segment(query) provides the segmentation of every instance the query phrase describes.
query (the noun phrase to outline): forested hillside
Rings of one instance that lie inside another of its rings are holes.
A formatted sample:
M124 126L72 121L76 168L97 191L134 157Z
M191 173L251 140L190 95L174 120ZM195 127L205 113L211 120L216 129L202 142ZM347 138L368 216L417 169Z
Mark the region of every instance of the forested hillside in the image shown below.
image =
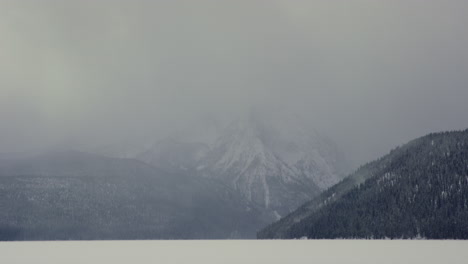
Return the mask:
M65 152L14 161L0 161L0 240L89 240L130 239L206 239L253 238L257 229L268 223L259 209L251 206L236 193L220 183L207 179L167 173L136 160L109 158L85 153Z
M440 239L468 239L468 130L456 132L435 133L412 141L402 147L398 147L382 158L363 166L347 178L288 216L273 224L258 233L258 238L378 238L417 238Z

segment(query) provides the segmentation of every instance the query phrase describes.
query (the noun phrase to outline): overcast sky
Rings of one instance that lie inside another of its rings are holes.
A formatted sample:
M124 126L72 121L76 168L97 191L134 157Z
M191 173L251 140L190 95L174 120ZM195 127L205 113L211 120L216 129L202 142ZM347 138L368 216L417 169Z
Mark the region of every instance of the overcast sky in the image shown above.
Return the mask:
M364 0L321 1L283 0L186 0L136 1L96 0L54 1L0 0L0 152L35 150L69 142L80 144L112 144L116 142L153 140L186 123L207 115L228 116L239 114L253 105L272 106L279 105L301 113L320 131L327 134L339 144L353 163L362 163L386 153L395 146L430 132L468 128L468 0L402 0L386 1Z

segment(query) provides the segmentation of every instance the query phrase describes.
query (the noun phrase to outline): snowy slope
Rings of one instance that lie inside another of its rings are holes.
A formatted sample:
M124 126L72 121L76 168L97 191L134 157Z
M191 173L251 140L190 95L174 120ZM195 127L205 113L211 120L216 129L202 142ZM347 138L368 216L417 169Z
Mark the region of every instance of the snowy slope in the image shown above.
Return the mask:
M196 142L187 140L182 137L174 137L158 143L152 148L137 157L141 160L173 172L184 172L220 180L238 192L249 201L266 209L276 218L284 215L340 180L340 167L342 158L335 145L329 140L321 136L312 129L307 129L303 122L296 116L290 114L255 111L251 111L248 115L233 122L214 133L205 133L214 136L209 140Z
M235 121L224 130L203 161L204 172L206 176L219 178L224 180L247 199L268 209L276 214L283 215L294 209L302 202L311 198L340 180L339 172L336 168L340 158L333 145L313 131L307 131L297 117L291 116L285 118L281 116L271 116L256 112L252 112L248 117Z
M384 156L366 164L350 175L343 181L335 185L281 220L265 228L257 234L260 239L287 239L307 237L314 239L358 238L393 239L411 238L444 239L468 239L467 223L468 209L467 203L468 197L468 130L429 134L394 149Z

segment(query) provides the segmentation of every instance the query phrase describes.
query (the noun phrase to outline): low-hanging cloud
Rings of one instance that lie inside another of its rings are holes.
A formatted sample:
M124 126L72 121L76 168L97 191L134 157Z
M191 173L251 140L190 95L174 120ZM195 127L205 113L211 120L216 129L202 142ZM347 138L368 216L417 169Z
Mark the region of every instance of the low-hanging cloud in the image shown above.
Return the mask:
M3 152L42 149L62 144L111 144L127 141L137 144L159 138L203 116L232 116L258 105L267 107L280 105L301 113L320 130L334 138L354 163L361 163L384 153L396 145L429 132L466 128L468 124L468 38L465 27L468 15L467 1L406 0L385 2L366 0L344 1L255 0L217 1L115 1L111 0L87 1L25 1L1 0L0 5L0 148Z

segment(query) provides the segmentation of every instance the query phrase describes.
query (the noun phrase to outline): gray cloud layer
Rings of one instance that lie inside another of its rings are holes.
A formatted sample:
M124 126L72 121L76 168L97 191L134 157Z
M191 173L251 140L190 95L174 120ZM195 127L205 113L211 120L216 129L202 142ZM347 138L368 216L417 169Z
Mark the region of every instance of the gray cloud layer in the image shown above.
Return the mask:
M0 147L2 151L28 151L70 142L74 144L112 144L116 142L152 140L205 115L229 116L238 114L253 105L272 106L281 105L299 112L341 144L353 162L360 163L384 153L396 145L429 132L468 128L468 35L465 28L468 23L468 1L409 0L383 1L362 0L346 1L255 0L217 1L118 1L112 0L64 1L0 0Z

